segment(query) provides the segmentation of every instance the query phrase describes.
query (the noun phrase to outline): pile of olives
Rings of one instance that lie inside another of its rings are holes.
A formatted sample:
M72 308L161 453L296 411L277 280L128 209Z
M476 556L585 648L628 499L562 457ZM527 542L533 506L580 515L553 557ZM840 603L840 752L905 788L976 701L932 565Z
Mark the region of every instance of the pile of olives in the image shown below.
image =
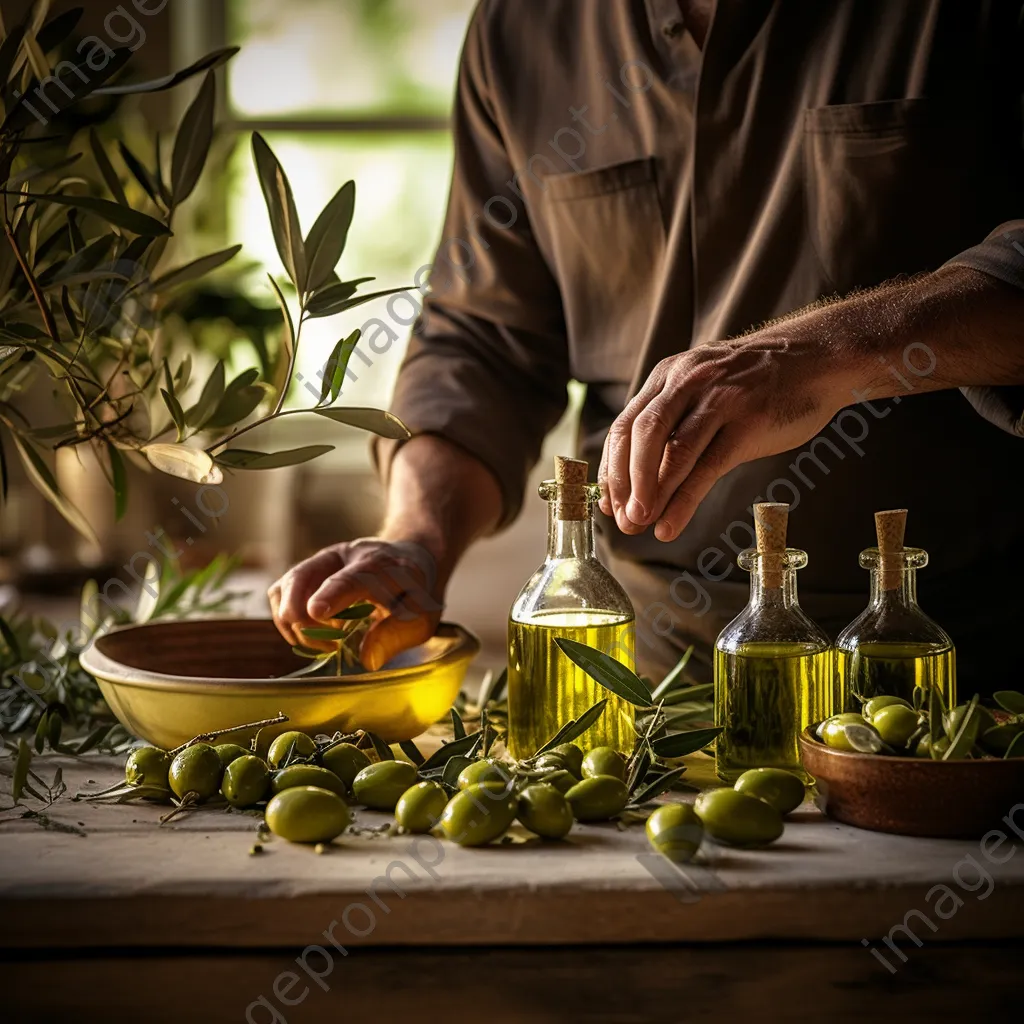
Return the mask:
M127 784L162 791L192 805L219 798L235 809L263 805L267 830L283 839L299 843L329 843L351 824L349 802L394 814L396 829L409 834L438 830L446 839L469 848L500 840L515 821L540 838L556 840L566 837L575 822L602 822L619 816L629 804L626 757L611 747L599 747L586 752L567 742L523 763L514 764L487 757L467 761L455 780L422 779L416 765L404 760L376 760L354 744L339 739L319 744L305 733L289 731L272 741L266 760L236 744L193 743L174 753L150 747L134 750L126 763ZM694 807L678 803L661 806L647 820L647 834L654 848L675 860L689 860L706 834L717 841L748 847L769 845L783 833L783 816L803 802L804 784L796 775L779 769L763 768L744 773L732 789L719 789L702 794Z
M1024 756L1024 741L1015 744L1016 738L1024 733L1024 721L1018 716L1008 716L997 710L995 714L976 699L947 710L940 706L933 729L927 701L919 700L917 707L901 697L882 695L865 700L860 712L847 712L833 716L819 724L815 731L817 738L827 746L849 752L938 759Z
M136 749L128 758L125 771L127 785L173 794L178 800L199 803L220 797L233 808L252 808L266 801L265 822L270 832L292 842L325 843L340 835L351 822L348 800L374 810L394 812L396 825L404 832L423 833L438 828L445 837L464 846L479 846L500 838L517 818L530 831L549 840L563 838L575 822L605 821L623 812L630 797L625 784L627 761L619 751L603 746L585 753L574 744L562 744L532 760L529 772L521 773L517 766L486 757L468 762L451 788L433 779L421 780L416 765L401 760L375 760L352 743L335 741L323 746L304 733L289 731L275 738L265 760L237 744L192 743L174 754L152 747Z
M658 807L647 820L646 831L650 846L674 862L687 862L695 855L705 835L719 843L750 848L767 846L778 839L784 831L784 816L797 808L804 801L805 787L800 777L783 769L764 767L743 772L732 787L703 791L694 804L670 803Z

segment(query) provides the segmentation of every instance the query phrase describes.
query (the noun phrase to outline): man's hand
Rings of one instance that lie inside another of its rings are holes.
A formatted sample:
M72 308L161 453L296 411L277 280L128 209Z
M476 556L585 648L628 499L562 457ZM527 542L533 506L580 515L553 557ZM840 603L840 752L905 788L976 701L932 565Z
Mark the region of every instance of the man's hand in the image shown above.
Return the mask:
M900 281L809 308L738 339L700 346L658 363L642 389L613 424L605 444L599 478L603 493L600 506L626 534L637 534L655 522L655 537L664 541L675 540L715 482L738 464L805 445L842 409L857 402L905 395L903 370L914 375L914 393L969 386L1024 385L1024 364L1019 327L1024 301L1021 290L977 270L950 265L910 281Z
M439 591L434 560L422 545L411 542L392 542L374 538L366 538L329 546L294 567L271 586L268 593L274 622L286 640L293 644L331 651L332 645L316 642L302 635L302 628L333 623L332 617L354 603L369 601L378 607L374 623L364 637L358 654L366 669L374 671L399 652L428 640L436 630L443 607L443 593Z
M654 522L657 539L667 541L677 538L715 482L740 463L793 449L812 439L844 405L852 404L853 398L833 355L829 355L819 338L781 322L736 340L704 345L662 361L612 426L605 443L599 476L602 489L601 510L613 516L622 532L635 535Z

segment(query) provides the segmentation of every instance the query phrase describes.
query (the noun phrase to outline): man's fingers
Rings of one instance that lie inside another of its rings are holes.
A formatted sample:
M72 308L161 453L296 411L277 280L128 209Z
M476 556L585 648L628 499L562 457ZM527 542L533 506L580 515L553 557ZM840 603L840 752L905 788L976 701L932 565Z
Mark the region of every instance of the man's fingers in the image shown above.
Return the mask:
M631 402L610 427L605 446L606 457L603 461L603 490L607 490L611 510L621 531L630 535L642 532L644 526L636 523L626 514L631 492L630 468L633 424L657 395L646 386Z
M684 418L694 397L690 389L683 387L671 391L667 389L653 399L637 416L632 427L630 453L630 495L626 508L626 514L630 521L639 526L645 526L654 521L662 510L670 494L661 499L659 478L666 451L677 427L685 428L690 417ZM713 435L713 430L704 439L705 445ZM692 426L699 429L701 425L699 418Z
M400 652L424 642L431 636L436 628L438 616L421 616L413 618L401 618L395 615L389 615L376 622L367 633L362 642L359 653L361 662L368 671L375 671Z
M661 461L656 473L654 500L648 505L649 515L647 522L655 522L662 516L676 492L692 472L698 461L715 438L721 426L719 418L700 411L693 411L683 419L666 441L661 452Z
M675 540L691 519L697 507L718 480L742 461L739 455L739 447L734 435L726 430L720 430L695 463L692 470L675 492L656 524L655 535L658 540L669 541Z

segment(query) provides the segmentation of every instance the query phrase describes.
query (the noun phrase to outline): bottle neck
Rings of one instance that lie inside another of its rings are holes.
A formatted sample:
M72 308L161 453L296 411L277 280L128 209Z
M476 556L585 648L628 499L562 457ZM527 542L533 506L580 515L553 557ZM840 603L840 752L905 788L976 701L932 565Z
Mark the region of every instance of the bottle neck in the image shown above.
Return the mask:
M577 520L564 520L556 517L556 501L548 501L548 542L547 559L596 559L596 552L593 513L591 509L585 519Z
M917 607L916 576L917 569L904 567L896 573L888 570L884 575L880 568L872 568L870 572L870 605L874 607L884 605L888 607Z
M793 568L785 568L780 571L775 571L767 575L758 568L754 568L751 572L750 606L756 608L770 608L789 609L799 607L796 578L797 570Z

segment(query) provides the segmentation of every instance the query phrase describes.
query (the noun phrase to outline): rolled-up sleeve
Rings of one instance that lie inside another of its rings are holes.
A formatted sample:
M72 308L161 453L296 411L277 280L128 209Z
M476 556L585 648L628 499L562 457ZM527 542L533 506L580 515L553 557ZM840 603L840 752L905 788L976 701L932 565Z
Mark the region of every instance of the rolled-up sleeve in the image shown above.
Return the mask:
M498 480L504 498L503 526L514 518L521 505L528 472L537 461L544 438L565 410L570 372L565 328L559 289L532 235L528 210L514 187L514 171L489 84L490 63L486 0L473 16L462 57L454 115L455 163L443 238L429 275L429 293L399 373L392 408L414 435L431 434L445 438L480 460ZM386 466L396 446L377 445L377 460Z
M983 242L961 253L946 263L946 266L962 266L982 272L1024 291L1024 220L1012 220L1004 223L991 232ZM1007 432L1024 437L1024 386L1018 385L1001 386L972 386L961 388L962 392L976 410L989 421ZM1024 336L1020 341L1024 347Z

